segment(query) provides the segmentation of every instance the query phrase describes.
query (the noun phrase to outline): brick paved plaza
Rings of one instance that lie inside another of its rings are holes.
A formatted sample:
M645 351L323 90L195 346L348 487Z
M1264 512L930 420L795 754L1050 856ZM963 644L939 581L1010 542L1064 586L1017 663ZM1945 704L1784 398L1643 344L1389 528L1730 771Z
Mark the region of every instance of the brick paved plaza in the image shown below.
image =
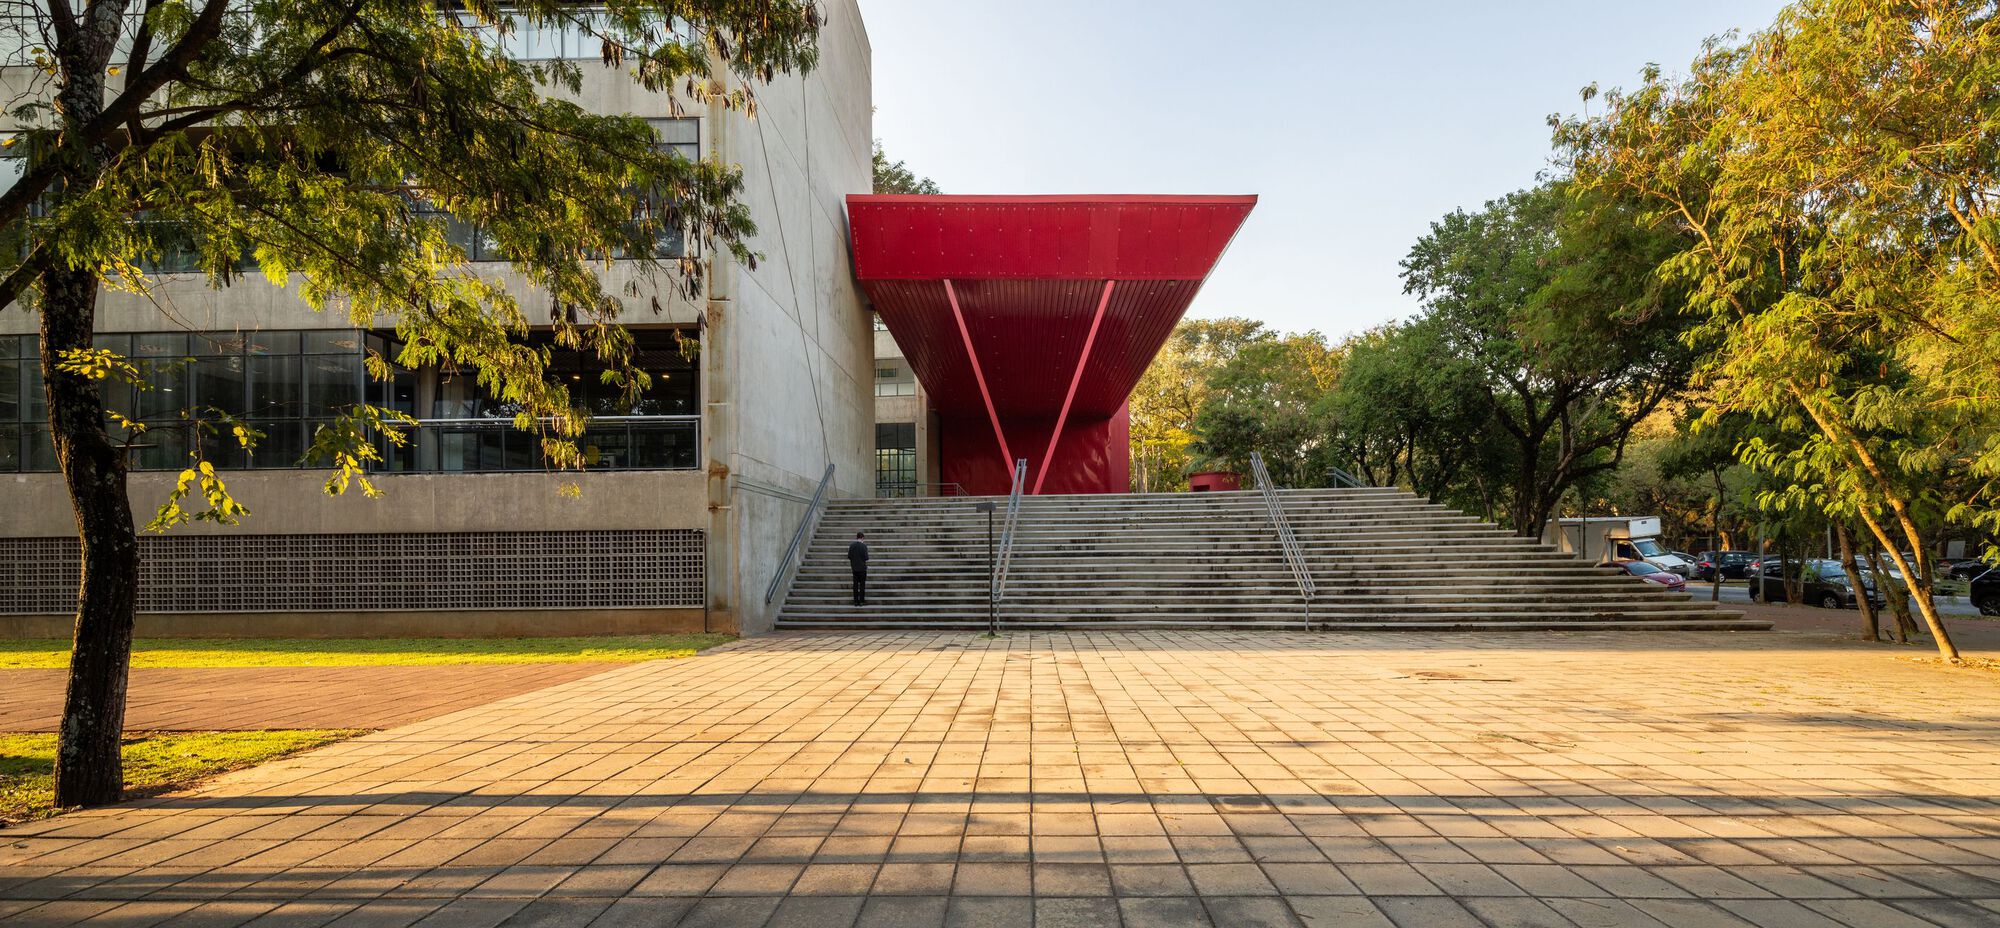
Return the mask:
M214 781L203 791L0 830L0 923L14 926L609 926L1180 925L1437 926L1988 926L2000 924L2000 674L1919 663L1923 649L1862 648L1794 635L1077 633L981 640L967 635L872 634L762 637L685 660L633 665L358 739Z

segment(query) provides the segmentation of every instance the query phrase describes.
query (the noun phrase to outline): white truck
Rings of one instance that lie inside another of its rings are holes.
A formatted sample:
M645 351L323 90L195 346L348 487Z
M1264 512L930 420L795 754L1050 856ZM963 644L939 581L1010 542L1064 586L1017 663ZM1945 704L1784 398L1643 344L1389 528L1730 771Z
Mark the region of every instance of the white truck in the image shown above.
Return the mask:
M1642 560L1686 579L1692 576L1694 564L1672 553L1661 540L1661 520L1658 516L1638 517L1552 518L1546 525L1542 542L1595 563Z

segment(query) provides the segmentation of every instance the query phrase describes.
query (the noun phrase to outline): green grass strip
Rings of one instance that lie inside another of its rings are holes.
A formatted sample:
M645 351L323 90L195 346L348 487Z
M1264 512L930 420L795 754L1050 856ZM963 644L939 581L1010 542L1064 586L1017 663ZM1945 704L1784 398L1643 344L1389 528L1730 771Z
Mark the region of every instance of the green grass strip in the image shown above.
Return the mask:
M183 732L128 735L122 746L127 798L173 790L230 770L259 764L282 756L361 734L352 730L273 730L230 732ZM0 824L44 817L60 811L53 806L56 734L0 734Z

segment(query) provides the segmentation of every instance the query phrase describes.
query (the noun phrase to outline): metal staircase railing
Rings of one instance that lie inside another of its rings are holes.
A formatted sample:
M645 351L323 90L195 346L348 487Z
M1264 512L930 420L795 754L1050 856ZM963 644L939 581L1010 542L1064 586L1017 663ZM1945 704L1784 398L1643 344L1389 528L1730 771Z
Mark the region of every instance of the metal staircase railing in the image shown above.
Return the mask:
M1020 511L1027 467L1027 460L1017 459L996 557L996 565L990 592L992 601L996 603L1003 599Z
M769 606L781 588L802 546L809 537L825 507L826 498L835 472L835 464L829 463L815 492L767 589L764 603Z
M1311 630L1311 604L1316 595L1316 587L1301 547L1289 522L1261 454L1253 451L1250 458L1252 470L1257 487L1265 502L1268 516L1277 534L1283 555L1298 585L1304 605L1306 630Z

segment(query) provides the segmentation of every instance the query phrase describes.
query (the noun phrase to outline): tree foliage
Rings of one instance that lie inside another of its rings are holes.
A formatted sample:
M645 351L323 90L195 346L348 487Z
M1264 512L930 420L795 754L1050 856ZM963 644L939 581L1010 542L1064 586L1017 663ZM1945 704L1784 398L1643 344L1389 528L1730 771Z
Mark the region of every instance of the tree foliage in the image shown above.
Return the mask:
M1800 0L1749 40L1715 39L1683 78L1648 70L1638 88L1608 94L1600 116L1557 121L1557 140L1578 184L1639 203L1649 224L1672 232L1685 244L1657 266L1662 278L1688 287L1718 349L1705 355L1700 377L1714 391L1714 416L1738 411L1771 423L1796 440L1747 442L1743 459L1785 480L1771 505L1816 505L1835 518L1858 518L1913 584L1920 610L1948 659L1956 655L1930 601L1929 543L1944 518L1993 531L2000 518L2000 214L2000 17L1993 4L1931 0L1886 4L1839 0Z
M1682 337L1688 326L1680 296L1648 272L1671 248L1666 235L1640 226L1626 205L1554 182L1491 202L1477 213L1455 212L1434 224L1403 262L1406 289L1426 300L1422 319L1482 392L1498 439L1511 445L1506 510L1516 534L1535 537L1563 494L1579 481L1616 467L1634 427L1686 386L1694 355Z
M150 295L157 283L142 267L168 253L188 256L213 287L236 286L251 274L359 327L395 329L402 354L368 359L372 373L434 364L472 373L484 389L516 410L516 424L539 432L550 463L570 467L585 418L560 380L544 376L551 348L526 345L525 293L476 272L447 232L450 222L476 226L527 287L553 307L554 346L593 353L630 396L647 387L620 319L652 308L658 291L701 292L704 266L695 258L653 258L661 237L683 234L748 263L751 225L735 167L676 156L642 117L592 112L574 102L600 68L650 94L707 112L754 109L753 85L814 64L820 13L812 0L608 0L588 7L555 0L458 3L354 0L101 0L27 4L28 16L7 21L37 53L38 76L7 108L28 166L0 203L0 307L23 301L40 316L42 361L56 452L82 531L84 572L57 787L64 805L116 799L118 743L137 578L137 549L125 484L127 446L105 429L107 415L90 372L121 360L91 355L96 301L103 288ZM155 524L242 515L194 441L195 457ZM369 437L395 414L357 407L313 446L346 477L374 453ZM504 47L519 30L559 28L584 36L600 60L516 60ZM635 270L626 285L608 288L602 275L615 256Z
M942 193L937 184L928 177L920 177L901 160L890 162L879 139L874 142L872 159L873 179L873 192L877 194L910 194L933 195Z
M1130 397L1133 485L1144 491L1186 490L1188 475L1208 460L1197 453L1196 420L1209 393L1209 381L1245 345L1271 336L1260 323L1238 317L1209 320L1191 319L1180 322L1143 374Z

